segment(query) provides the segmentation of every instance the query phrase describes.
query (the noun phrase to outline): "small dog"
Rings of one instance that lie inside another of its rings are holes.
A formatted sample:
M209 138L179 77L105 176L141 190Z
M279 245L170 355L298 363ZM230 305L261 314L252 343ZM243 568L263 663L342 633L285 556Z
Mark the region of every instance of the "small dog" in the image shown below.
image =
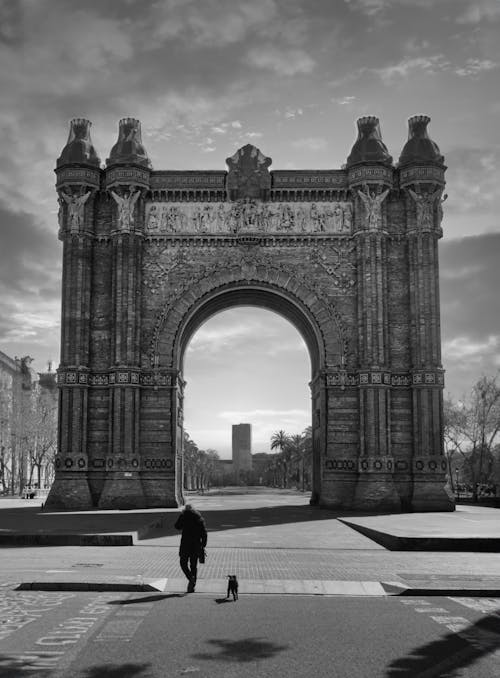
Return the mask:
M231 593L234 601L238 600L238 581L236 575L228 575L228 581L227 594L226 598L229 598Z

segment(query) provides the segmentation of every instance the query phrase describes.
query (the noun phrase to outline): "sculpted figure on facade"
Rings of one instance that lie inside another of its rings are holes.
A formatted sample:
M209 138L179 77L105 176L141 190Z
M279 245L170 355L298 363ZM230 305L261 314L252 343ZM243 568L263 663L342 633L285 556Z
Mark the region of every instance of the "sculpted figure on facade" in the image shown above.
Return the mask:
M127 231L134 225L134 207L136 202L140 195L139 189L134 192L130 191L126 191L122 197L112 189L110 192L118 207L118 223L120 230Z
M416 205L417 227L424 229L430 229L433 225L434 206L437 198L441 195L442 189L440 188L432 193L417 193L411 189L408 189L409 193L414 201Z
M146 229L149 231L153 232L158 231L161 224L161 217L159 213L158 209L156 205L152 205L148 216Z
M68 206L68 223L72 232L79 230L84 221L84 206L91 193L90 191L79 196L75 195L68 195L62 191L59 193Z
M343 204L343 226L342 230L346 232L352 232L353 214L353 207L351 201Z
M382 212L381 208L383 202L389 193L389 189L387 189L378 195L373 189L371 192L365 184L365 192L358 190L357 192L364 204L365 208L365 227L370 230L376 230L380 228L382 223Z
M449 196L445 193L443 196L438 199L438 227L440 227L443 219L443 204Z
M268 192L271 186L271 177L268 169L272 162L272 159L264 156L260 150L251 144L248 144L241 148L231 157L226 159L228 167L227 187L230 194L231 200L250 198L266 198Z

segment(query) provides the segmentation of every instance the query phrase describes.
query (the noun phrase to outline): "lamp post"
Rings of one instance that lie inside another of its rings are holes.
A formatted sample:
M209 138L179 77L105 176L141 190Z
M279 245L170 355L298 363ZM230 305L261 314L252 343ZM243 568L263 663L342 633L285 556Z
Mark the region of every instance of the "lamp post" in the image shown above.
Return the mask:
M456 484L456 488L457 502L460 498L459 485L459 470L456 466L455 473L456 479L455 477Z

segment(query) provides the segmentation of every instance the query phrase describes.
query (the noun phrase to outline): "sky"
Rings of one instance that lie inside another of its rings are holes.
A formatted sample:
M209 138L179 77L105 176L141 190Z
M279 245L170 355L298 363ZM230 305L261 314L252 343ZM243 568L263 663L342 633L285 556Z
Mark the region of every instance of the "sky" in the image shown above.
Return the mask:
M53 169L67 138L71 117L86 117L92 121L92 140L103 162L116 140L119 118L130 116L141 119L144 143L155 169L226 169L225 158L249 142L274 159L271 169L338 168L345 162L356 137L356 119L366 114L379 116L384 140L396 162L407 137L407 118L417 113L431 116L429 131L444 155L448 167L443 238L440 243L443 361L446 372L446 392L458 399L483 374L494 374L500 366L500 222L498 218L500 143L500 0L143 0L0 0L0 347L9 356L31 355L38 372L59 360L61 269L61 245L57 238L57 207ZM230 455L231 423L252 422L254 451L267 451L272 431L300 432L310 422L309 357L298 332L287 321L267 311L241 308L221 313L202 326L192 340L186 356L186 428L200 447L217 449L223 458Z

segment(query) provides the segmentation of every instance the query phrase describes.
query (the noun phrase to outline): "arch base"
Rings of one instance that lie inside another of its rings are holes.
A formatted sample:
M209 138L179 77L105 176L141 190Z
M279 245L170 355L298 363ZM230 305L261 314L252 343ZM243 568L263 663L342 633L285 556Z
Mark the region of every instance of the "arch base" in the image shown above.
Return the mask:
M56 476L44 505L44 509L59 510L90 510L94 507L86 475L81 473L73 474L59 472Z
M414 482L413 493L411 505L413 512L419 512L450 511L455 511L455 501L451 493L444 483L444 478L440 477L439 478L416 480Z
M143 486L145 506L148 508L177 508L183 504L182 494L179 498L179 493L176 489L176 484L174 474L142 474L142 486Z
M126 474L122 472L111 472L111 476L107 477L97 506L101 509L129 509L142 508L146 507L146 503L140 478L137 472L132 474Z
M355 496L352 508L357 511L366 511L401 512L401 501L390 474L377 474L376 476L368 474L360 474L356 488Z

